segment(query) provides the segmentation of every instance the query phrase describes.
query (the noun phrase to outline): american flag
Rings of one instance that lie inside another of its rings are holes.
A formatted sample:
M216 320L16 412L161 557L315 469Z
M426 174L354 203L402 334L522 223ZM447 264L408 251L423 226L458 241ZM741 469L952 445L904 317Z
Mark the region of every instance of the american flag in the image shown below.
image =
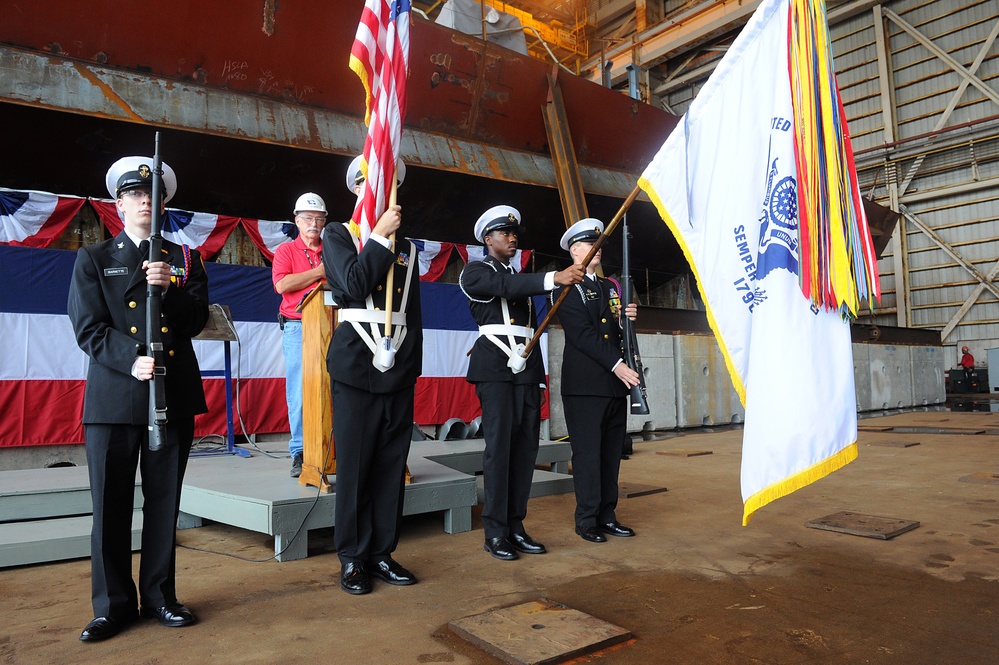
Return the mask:
M365 175L365 180L352 217L351 229L363 246L381 214L386 210L398 160L402 126L406 110L406 81L409 57L410 0L366 0L351 52L350 67L360 78L366 92L366 110L365 123L368 129L363 151L362 171Z

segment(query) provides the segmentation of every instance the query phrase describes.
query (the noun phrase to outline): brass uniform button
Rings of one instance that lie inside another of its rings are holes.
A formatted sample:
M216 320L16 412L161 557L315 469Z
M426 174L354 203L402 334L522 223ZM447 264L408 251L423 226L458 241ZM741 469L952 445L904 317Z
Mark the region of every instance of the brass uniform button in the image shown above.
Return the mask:
M168 355L172 357L175 355L175 351L171 349L168 353Z
M138 331L137 327L133 326L130 328L130 332L133 334L137 333Z
M606 318L602 318L601 321L601 323L607 323L607 319Z
M164 326L161 328L161 332L164 333L164 334L169 332L169 331L168 327Z
M381 291L383 290L383 287L380 283L376 288L376 290L380 292Z
M136 301L130 301L128 305L129 307L133 309L137 307L137 305Z
M381 309L381 308L377 306L374 308L376 311L380 311Z
M402 292L403 291L401 287L397 289L397 293L401 294Z
M510 319L510 324L514 324L515 323L515 319L513 318Z
M609 334L604 334L604 339L609 339Z

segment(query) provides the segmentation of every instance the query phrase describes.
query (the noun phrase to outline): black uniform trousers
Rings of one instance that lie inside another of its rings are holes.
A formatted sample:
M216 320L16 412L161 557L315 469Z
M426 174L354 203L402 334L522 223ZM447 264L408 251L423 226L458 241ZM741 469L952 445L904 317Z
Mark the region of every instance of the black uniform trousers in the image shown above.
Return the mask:
M622 441L626 433L628 401L626 397L563 395L563 404L572 453L572 470L576 499L575 524L580 527L590 527L617 520L615 511L618 499L618 477L622 452Z
M375 563L389 559L397 546L404 499L406 463L412 439L415 388L411 386L395 392L373 393L334 380L331 387L333 412L333 428L336 453L336 492L334 541L341 563Z
M476 392L482 407L482 427L485 443L483 458L484 492L484 507L481 515L486 539L525 533L523 522L527 512L527 507L540 440L540 388L537 383L517 384L510 382L490 381L476 383Z
M161 450L153 452L148 449L148 428L144 425L110 424L85 424L85 442L93 505L93 526L91 538L92 602L95 617L110 617L126 622L136 618L138 601L147 608L157 608L177 602L175 587L175 562L176 528L182 486L194 433L194 416L171 420L166 429L167 440ZM136 471L137 465L141 473L143 497L143 522L138 597L132 577L132 556L131 537Z

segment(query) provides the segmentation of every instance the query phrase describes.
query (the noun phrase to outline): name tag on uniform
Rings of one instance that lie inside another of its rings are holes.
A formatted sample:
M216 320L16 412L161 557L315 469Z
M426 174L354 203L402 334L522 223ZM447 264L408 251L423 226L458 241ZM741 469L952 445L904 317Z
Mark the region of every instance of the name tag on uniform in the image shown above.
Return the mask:
M114 268L104 268L104 275L107 276L128 275L128 267L116 267Z

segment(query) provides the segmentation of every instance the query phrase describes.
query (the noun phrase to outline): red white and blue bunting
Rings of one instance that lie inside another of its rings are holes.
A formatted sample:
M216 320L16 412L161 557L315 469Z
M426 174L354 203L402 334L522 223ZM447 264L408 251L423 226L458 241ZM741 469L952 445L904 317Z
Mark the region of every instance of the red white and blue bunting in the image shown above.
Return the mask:
M46 192L34 191L22 191L0 188L0 244L34 247L47 247L64 232L85 201L82 197L62 196Z
M484 260L486 254L486 250L484 246L474 245L455 245L465 264L472 262ZM510 262L516 272L521 272L526 269L530 262L532 250L518 250Z
M162 222L162 234L165 239L177 244L186 245L198 250L205 259L211 259L219 252L238 223L241 218L231 216L193 212L177 209L168 208ZM88 199L107 229L114 235L118 235L124 228L120 213L113 201L105 199Z
M281 244L297 237L298 233L296 225L290 221L273 221L258 219L241 218L242 225L254 244L259 248L268 261L272 261L277 247Z
M114 201L107 199L84 198L32 191L25 191L0 188L0 245L26 246L44 248L53 245L85 203L89 203L102 223L113 236L123 231L123 221ZM253 219L167 208L161 233L166 240L198 250L206 260L213 258L222 248L237 225L241 224L253 243L269 261L273 260L274 252L279 245L298 237L297 229L292 221ZM465 263L481 260L487 255L484 247L421 239L413 239L420 251L420 277L422 281L435 282L443 275L455 249ZM519 250L511 262L518 273L530 264L531 250Z

